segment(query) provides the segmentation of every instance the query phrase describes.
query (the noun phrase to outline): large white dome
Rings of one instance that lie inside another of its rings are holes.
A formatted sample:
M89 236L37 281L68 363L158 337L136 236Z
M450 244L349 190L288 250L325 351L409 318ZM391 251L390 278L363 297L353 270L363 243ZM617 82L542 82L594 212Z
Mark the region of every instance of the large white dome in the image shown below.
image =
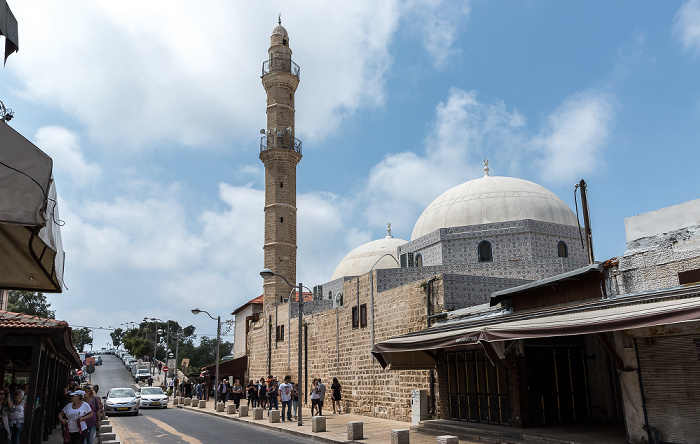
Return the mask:
M447 191L432 202L423 212L416 223L410 239L414 240L441 228L448 228L528 219L573 226L579 226L575 214L558 196L540 185L526 180L508 177L493 177L487 176L466 182Z
M389 235L385 238L369 242L358 247L349 252L341 261L334 271L331 280L349 276L359 276L369 272L373 265L377 263L374 269L400 268L394 259L387 256L380 260L378 259L389 252L396 258L397 248L407 242L405 240L394 238Z

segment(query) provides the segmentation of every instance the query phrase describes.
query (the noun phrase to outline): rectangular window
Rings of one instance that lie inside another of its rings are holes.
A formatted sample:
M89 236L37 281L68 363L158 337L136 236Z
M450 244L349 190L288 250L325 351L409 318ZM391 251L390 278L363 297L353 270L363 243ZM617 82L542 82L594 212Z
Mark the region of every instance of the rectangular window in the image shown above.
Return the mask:
M360 307L360 326L363 328L367 326L367 309L366 304L362 304Z
M359 323L358 308L357 306L353 307L352 308L352 328L357 328L359 327Z
M283 325L278 325L276 328L276 342L283 342L284 340L284 325L282 324Z
M400 256L400 267L403 268L409 267L413 267L415 266L414 261L414 253L410 252L412 253L405 253Z

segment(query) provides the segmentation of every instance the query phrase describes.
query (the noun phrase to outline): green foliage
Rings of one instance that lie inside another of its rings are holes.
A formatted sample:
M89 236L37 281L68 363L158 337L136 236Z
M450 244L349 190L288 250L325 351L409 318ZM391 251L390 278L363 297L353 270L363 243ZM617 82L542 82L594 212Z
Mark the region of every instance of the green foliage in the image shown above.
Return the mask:
M122 341L122 337L124 336L124 330L120 328L116 328L115 330L110 333L110 335L112 339L113 347L118 348Z
M9 290L8 311L37 316L42 318L55 319L55 311L50 309L51 304L47 300L46 296L40 292L34 293L36 292Z
M92 341L93 342L90 329L86 327L81 328L74 328L72 331L72 336L73 342L76 347L80 352L84 351L86 345L92 345Z

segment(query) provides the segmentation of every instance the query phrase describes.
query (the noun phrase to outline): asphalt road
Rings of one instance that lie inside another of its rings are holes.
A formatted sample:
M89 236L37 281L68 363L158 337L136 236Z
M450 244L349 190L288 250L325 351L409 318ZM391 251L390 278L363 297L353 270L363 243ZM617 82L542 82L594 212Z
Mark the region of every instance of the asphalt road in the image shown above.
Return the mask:
M278 432L270 431L266 428L253 426L189 410L168 407L167 409L141 409L138 416L110 416L110 420L123 444L152 444L157 443L174 444L244 443L309 443L308 439ZM130 373L116 356L103 355L103 365L96 367L96 371L92 375L92 384L99 384L99 395L104 396L109 389L116 387L136 387Z

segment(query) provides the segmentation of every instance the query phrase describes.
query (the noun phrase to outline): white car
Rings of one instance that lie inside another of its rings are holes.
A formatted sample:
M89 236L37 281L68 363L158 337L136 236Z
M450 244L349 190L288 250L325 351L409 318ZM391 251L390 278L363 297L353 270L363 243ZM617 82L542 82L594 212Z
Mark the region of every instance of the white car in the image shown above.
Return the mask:
M132 388L112 388L106 395L104 405L106 414L123 413L137 416L140 405L140 394L136 393Z
M141 395L141 399L140 403L141 407L150 407L167 408L168 404L168 398L167 396L160 387L143 387L140 389Z

